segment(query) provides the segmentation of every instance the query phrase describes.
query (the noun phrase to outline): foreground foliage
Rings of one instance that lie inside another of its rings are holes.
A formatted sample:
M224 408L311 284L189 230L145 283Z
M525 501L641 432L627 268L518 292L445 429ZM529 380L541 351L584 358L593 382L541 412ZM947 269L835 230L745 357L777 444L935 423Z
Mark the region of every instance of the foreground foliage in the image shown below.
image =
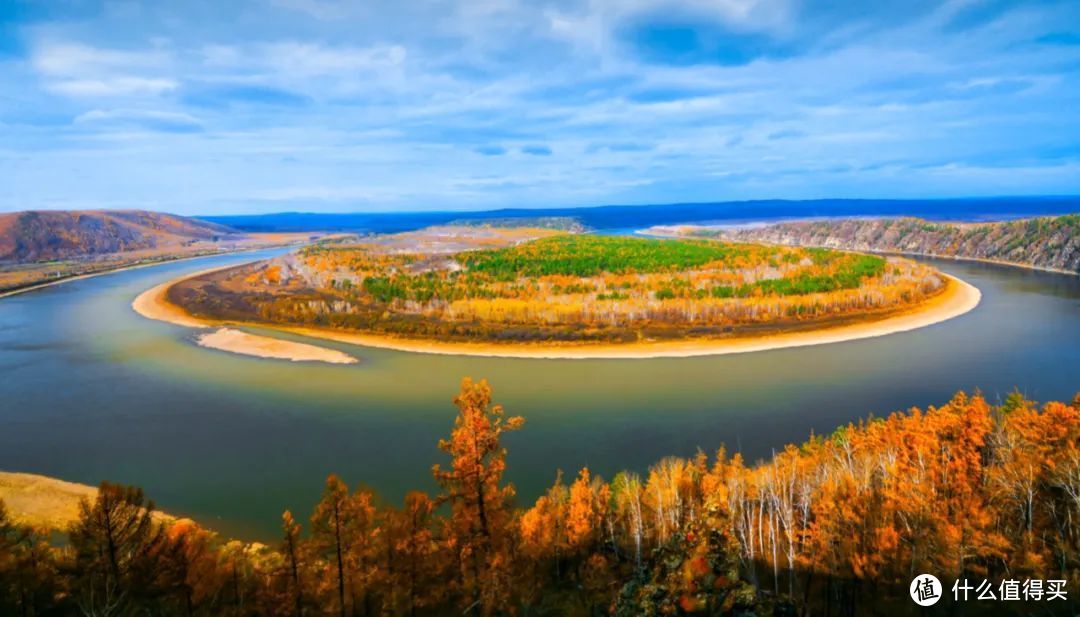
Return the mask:
M643 476L623 471L607 483L584 468L567 484L561 478L527 510L513 508L514 488L502 480L508 457L500 436L523 425L492 402L488 384L465 379L455 403L459 411L450 437L439 444L450 463L433 469L441 494L409 493L401 508L383 504L367 489L350 490L340 478L331 475L306 532L290 511L283 514L281 539L275 547L227 542L185 520L167 525L152 518L153 504L137 489L104 484L61 545L52 545L43 533L14 524L0 507L0 615L173 615L592 615L843 614L910 606L906 587L914 573L931 572L946 582L962 577L995 581L1032 578L1078 581L1080 560L1080 398L1038 406L1015 393L1000 407L961 392L945 405L850 425L779 452L771 461L753 466L725 453L661 460ZM1077 604L1063 602L1039 610L1042 614Z

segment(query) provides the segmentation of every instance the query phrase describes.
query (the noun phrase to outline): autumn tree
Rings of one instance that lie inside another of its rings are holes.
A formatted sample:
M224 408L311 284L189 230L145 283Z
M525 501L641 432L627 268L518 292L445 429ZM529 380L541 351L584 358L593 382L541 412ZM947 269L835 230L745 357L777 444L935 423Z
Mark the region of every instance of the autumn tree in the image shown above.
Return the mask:
M217 551L219 562L219 574L222 578L221 597L219 601L221 606L220 613L226 615L243 615L276 612L267 609L271 606L277 606L276 596L271 597L272 589L267 583L270 572L279 568L275 554L267 547L260 544L248 544L235 540L222 544Z
M281 552L284 558L287 578L287 596L291 601L294 616L298 617L303 614L304 600L304 590L301 575L301 571L305 565L301 558L301 526L294 518L290 511L286 510L282 515L282 528L283 538L281 546Z
M158 567L160 577L165 589L172 599L171 605L176 614L188 617L207 614L220 613L223 609L221 592L227 579L219 565L215 535L188 519L181 519L166 526L164 540Z
M21 599L16 587L17 547L20 530L10 518L5 503L0 499L0 608L13 611L21 606Z
M713 509L680 529L672 532L649 561L649 567L635 575L619 592L614 613L619 617L658 617L663 615L684 614L718 615L734 613L736 609L752 607L755 600L753 588L740 580L738 551L726 513L718 509Z
M74 589L81 612L89 616L102 616L123 614L141 608L145 610L160 604L165 591L160 577L165 536L164 527L153 519L154 503L146 499L142 489L103 482L94 501L82 500L78 519L69 532L69 541L74 554Z
M619 472L612 482L611 491L615 508L622 532L620 535L631 540L634 559L635 569L639 571L643 568L643 556L646 526L642 495L642 484L640 476L632 472Z
M363 490L352 496L347 486L338 476L331 474L327 479L323 494L311 518L312 542L316 553L322 557L329 566L330 576L326 579L333 581L336 600L337 613L344 617L351 605L356 610L358 597L366 591L363 587L363 569L373 515L372 496Z
M302 540L300 526L287 511L282 520L282 542L275 548L235 541L225 542L190 521L154 518L152 505L138 489L104 484L94 502L84 501L65 547L51 546L46 534L13 522L0 503L0 615L219 616L333 614L405 616L453 614L620 615L738 614L853 614L899 602L908 607L907 585L916 572L999 582L1015 578L1076 580L1080 568L1080 401L1039 405L1016 394L994 408L980 395L958 394L945 405L853 423L751 465L720 448L711 464L702 452L689 459L665 458L640 475L622 471L608 484L585 468L567 485L559 473L553 486L522 512L512 508L513 487L503 482L506 454L499 438L522 423L492 403L488 384L463 381L453 433L439 445L452 459L448 468L433 468L443 492L436 500L421 492L409 493L400 509L379 504L368 490L351 491L337 476L330 476L312 519L312 538Z
M372 491L360 488L350 496L348 512L351 517L348 528L350 549L347 553L348 567L353 574L349 589L354 613L371 614L375 609L380 589L385 587L385 571L379 557L379 540L385 529L376 497Z
M387 589L382 603L389 614L413 616L442 602L445 583L442 577L445 567L445 555L441 552L440 539L435 529L436 520L434 503L426 493L413 490L406 495L403 508L390 510L384 514L385 530L383 541L385 580Z
M23 615L40 615L75 610L67 603L65 586L58 569L57 558L46 532L33 529L29 526L16 523L10 516L4 502L0 499L0 614Z
M601 613L610 602L611 595L617 587L617 573L618 557L613 536L614 530L611 515L611 491L609 485L597 476L592 476L587 468L583 468L569 488L566 517L566 541L575 584L581 591L581 601L588 614Z
M513 515L510 505L514 492L512 485L501 483L506 464L506 451L500 443L503 433L520 429L524 420L520 417L504 418L502 406L492 404L490 386L483 380L475 382L466 377L462 383L460 394L453 400L459 411L450 438L439 441L439 448L451 457L449 469L434 465L432 474L443 490L440 500L451 504L451 540L461 565L462 593L466 602L465 610L487 615L501 608L507 600L508 537L509 523Z

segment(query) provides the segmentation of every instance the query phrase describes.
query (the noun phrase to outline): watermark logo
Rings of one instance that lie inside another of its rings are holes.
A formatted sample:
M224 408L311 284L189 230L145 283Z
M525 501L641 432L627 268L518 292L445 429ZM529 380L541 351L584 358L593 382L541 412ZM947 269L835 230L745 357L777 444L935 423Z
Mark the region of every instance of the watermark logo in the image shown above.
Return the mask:
M912 599L917 605L925 607L934 605L939 601L942 595L942 585L938 578L929 574L919 574L912 582L909 591Z

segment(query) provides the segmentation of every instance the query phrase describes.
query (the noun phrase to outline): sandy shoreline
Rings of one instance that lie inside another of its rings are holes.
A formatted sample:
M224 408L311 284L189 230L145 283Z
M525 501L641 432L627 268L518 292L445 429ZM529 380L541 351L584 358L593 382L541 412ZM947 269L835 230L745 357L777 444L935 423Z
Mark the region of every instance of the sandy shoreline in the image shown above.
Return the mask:
M205 271L174 279L148 290L136 298L132 305L135 311L146 317L182 326L200 328L231 325L252 325L305 336L360 346L420 353L490 357L548 359L626 359L675 358L743 353L834 343L877 337L918 329L948 320L973 310L981 300L981 291L963 280L944 274L949 284L945 291L913 310L879 320L831 327L814 330L718 340L695 340L613 344L548 345L526 344L468 343L396 338L387 336L303 327L204 320L193 317L167 300L165 293L170 286L184 279L206 273ZM239 343L228 350L257 356L256 349ZM341 353L326 348L328 354Z
M199 346L256 357L297 361L318 361L336 364L349 364L357 362L355 358L339 351L308 344L255 335L228 328L221 328L212 332L199 335L196 340ZM233 267L231 265L198 271L158 285L138 295L132 303L132 309L143 317L188 328L205 329L226 324L193 317L167 299L168 288L181 280Z
M308 344L255 335L229 328L220 328L210 333L202 334L197 338L198 344L203 347L265 358L287 360L297 362L318 361L336 364L352 364L358 362L355 358L339 351Z
M14 521L18 523L54 531L64 531L79 518L81 501L85 499L92 502L97 497L98 487L70 482L51 477L28 473L0 471L0 495ZM153 517L160 522L169 524L179 519L156 510Z

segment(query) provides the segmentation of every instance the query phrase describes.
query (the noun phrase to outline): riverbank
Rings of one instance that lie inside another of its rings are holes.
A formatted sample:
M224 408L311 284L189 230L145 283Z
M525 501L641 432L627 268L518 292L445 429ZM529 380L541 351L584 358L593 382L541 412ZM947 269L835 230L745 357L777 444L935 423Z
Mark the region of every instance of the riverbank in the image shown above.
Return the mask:
M92 486L70 482L51 477L27 473L0 471L0 497L13 521L39 529L62 532L79 520L80 504L83 500L91 502L97 498L98 489ZM153 518L164 523L173 523L180 519L155 510Z
M144 268L199 259L247 253L301 245L301 242L291 241L287 242L249 247L237 249L161 258L135 262L123 263L90 272L65 276L12 289L0 291L0 299L75 281Z
M350 364L358 362L353 357L338 351L308 344L255 335L228 328L221 328L210 333L200 334L196 340L199 345L208 348L256 357L297 361L317 361L335 364ZM181 280L217 271L231 266L203 270L158 285L137 296L132 304L132 309L144 317L188 328L205 329L225 324L194 317L167 300L168 288Z
M741 338L643 342L622 344L504 344L484 342L470 343L398 338L390 336L275 324L248 324L320 339L362 346L419 353L489 357L551 359L627 359L674 358L734 354L835 343L883 336L925 327L951 319L973 310L982 298L979 290L961 279L943 274L947 281L946 290L915 308L877 320L865 321L810 330L759 335ZM186 278L208 273L204 271L161 284L139 295L132 304L134 310L145 317L188 327L202 328L245 324L196 318L169 302L166 296L168 288ZM230 351L255 355L248 345L236 345ZM327 354L340 353L326 348Z

